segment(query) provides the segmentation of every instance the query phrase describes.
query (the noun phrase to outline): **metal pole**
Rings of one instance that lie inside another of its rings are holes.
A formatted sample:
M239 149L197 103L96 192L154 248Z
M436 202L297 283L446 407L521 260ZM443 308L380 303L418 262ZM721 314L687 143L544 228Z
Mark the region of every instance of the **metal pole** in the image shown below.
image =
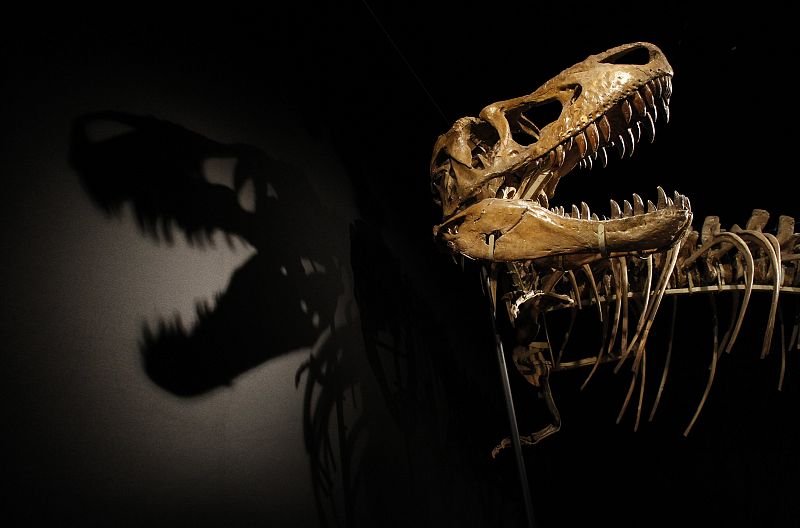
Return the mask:
M502 341L496 327L495 302L486 265L482 269L482 279L489 301L490 318L495 339L497 359L503 388L508 417L511 430L511 437L515 455L523 500L529 528L536 528L529 484L527 477L516 416L507 369Z

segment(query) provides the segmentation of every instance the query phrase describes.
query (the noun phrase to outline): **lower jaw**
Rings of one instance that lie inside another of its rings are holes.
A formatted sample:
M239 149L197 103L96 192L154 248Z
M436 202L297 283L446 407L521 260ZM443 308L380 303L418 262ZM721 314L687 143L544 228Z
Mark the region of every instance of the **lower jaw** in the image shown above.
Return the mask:
M474 259L494 261L510 261L533 260L546 264L552 260L560 268L573 268L605 257L652 253L670 247L681 237L690 224L692 215L688 209L669 207L653 212L607 220L585 220L561 216L528 200L486 199L459 213L435 229L437 237L447 244L450 250Z

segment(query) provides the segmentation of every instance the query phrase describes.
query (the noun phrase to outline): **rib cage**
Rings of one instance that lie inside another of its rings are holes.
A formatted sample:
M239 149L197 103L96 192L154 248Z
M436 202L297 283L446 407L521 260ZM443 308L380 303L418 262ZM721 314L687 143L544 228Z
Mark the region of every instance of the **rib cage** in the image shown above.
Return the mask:
M505 263L511 291L503 296L512 324L541 324L543 313L561 309L596 309L603 324L603 344L597 355L561 362L566 343L554 351L549 341L533 341L519 344L514 352L514 362L521 374L537 387L541 387L553 417L553 423L541 430L522 438L523 444L533 444L560 429L560 418L549 388L548 376L552 373L577 368L588 368L584 388L601 364L613 361L615 372L627 364L632 372L631 383L617 420L621 420L631 401L638 380L640 388L635 427L640 424L644 386L642 373L646 360L646 346L650 330L664 297L730 290L734 292L733 317L721 336L716 328L708 380L702 397L684 433L688 435L698 418L713 384L718 359L723 351L730 352L736 341L753 292L762 292L771 296L770 308L760 358L770 353L780 300L783 295L800 293L800 234L794 233L795 221L791 216L780 216L774 233L764 230L769 218L767 210L755 209L744 228L735 225L724 231L717 216L706 217L699 232L691 228L677 244L665 251L643 257L612 257L574 270L540 269L534 261ZM800 349L800 314L796 314L791 324L788 346L781 341L781 366L778 389L782 388L785 371L787 349ZM671 333L659 386L649 416L652 421L657 409L668 374L673 338ZM494 451L494 455L511 443L506 438ZM640 308L635 318L630 304L633 298Z

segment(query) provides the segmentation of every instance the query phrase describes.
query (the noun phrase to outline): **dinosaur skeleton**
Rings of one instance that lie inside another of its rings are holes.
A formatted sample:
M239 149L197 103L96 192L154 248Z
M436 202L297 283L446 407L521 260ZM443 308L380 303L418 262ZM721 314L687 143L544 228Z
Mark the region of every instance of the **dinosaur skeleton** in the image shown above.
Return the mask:
M549 376L555 372L582 367L589 367L584 387L602 363L616 362L615 372L629 362L633 377L617 421L621 420L639 383L635 428L639 426L643 400L648 337L664 297L688 293L733 290L732 319L722 336L715 327L710 372L704 394L684 433L688 435L701 411L714 380L717 362L722 351L731 352L753 291L771 292L771 304L761 357L770 353L781 294L800 293L800 240L793 217L780 216L774 233L765 230L770 214L757 208L744 227L721 228L719 217L706 217L700 231L693 230L690 200L676 191L671 198L658 186L655 203L633 194L632 201L610 202L610 219L590 212L588 204L549 207L559 180L576 167L590 170L597 162L605 166L613 149L623 158L632 155L641 139L654 140L656 120L668 121L673 72L662 51L652 44L641 42L616 47L588 58L560 73L529 95L488 105L475 117L460 118L435 144L431 165L432 189L445 218L433 231L435 239L454 254L486 263L485 285L495 310L499 288L511 322L522 337L513 351L513 361L520 373L533 385L540 388L552 416L552 423L520 440L529 446L560 429L560 417L549 386ZM566 340L555 353L549 337L543 342L538 336L547 311L566 308L576 309L595 304L604 327L602 345L597 355L567 362L561 360ZM780 390L783 382L787 349L800 348L800 317L795 316L787 347L782 317ZM660 383L649 417L651 421L659 404L669 368L673 338L671 333ZM493 450L493 456L512 443L507 437Z

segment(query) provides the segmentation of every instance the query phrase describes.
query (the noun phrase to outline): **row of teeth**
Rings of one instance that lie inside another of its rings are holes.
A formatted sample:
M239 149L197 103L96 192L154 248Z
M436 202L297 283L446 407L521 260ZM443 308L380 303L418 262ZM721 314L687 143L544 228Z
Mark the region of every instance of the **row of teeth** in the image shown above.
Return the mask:
M678 209L691 211L691 206L689 198L674 191L674 199L668 197L660 185L657 189L657 203L647 200L646 207L642 198L637 194L633 194L633 203L624 199L622 208L614 199L610 200L610 218L614 219L634 216L666 209ZM578 219L599 221L601 220L596 213L591 213L589 205L582 201L580 207L573 204L570 211L562 206L549 208L550 211L562 217ZM547 196L542 193L538 199L539 205L548 209ZM604 216L603 220L609 219Z
M567 153L576 145L580 158L578 167L591 169L598 160L605 168L609 158L607 148L615 146L621 158L632 155L638 142L646 135L651 143L655 137L655 124L660 113L668 123L669 119L669 104L672 92L671 76L662 76L650 80L615 106L629 127L615 138L611 138L611 125L607 117L608 112L591 123L582 131L560 144L547 155L539 160L540 168L559 168L563 163Z

